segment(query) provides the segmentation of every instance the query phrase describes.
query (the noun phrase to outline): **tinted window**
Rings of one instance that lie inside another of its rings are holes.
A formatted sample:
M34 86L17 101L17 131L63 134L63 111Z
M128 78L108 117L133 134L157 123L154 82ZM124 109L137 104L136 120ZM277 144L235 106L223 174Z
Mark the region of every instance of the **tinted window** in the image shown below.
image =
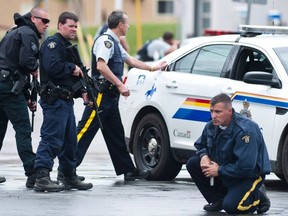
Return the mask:
M235 80L243 80L244 74L250 71L256 71L267 72L272 73L273 69L273 68L269 60L263 53L258 50L248 48L244 47L241 51L238 58L237 63Z
M206 46L202 48L201 49L193 67L192 72L194 74L198 74L212 76L220 77L224 64L232 48L232 45L209 45L211 46Z
M174 70L178 72L180 72L191 73L192 69L193 66L196 58L199 51L199 50L192 52L182 58L175 63L175 67Z
M276 53L283 65L285 69L287 74L288 74L288 48L286 47L282 47L280 48L276 48L274 49Z

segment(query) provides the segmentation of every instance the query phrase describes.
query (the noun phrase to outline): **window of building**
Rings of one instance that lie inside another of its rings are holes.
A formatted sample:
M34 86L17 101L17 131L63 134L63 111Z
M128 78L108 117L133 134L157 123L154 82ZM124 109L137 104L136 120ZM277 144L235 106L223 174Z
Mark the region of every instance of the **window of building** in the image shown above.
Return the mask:
M173 14L174 12L174 8L173 1L171 0L158 0L157 4L157 8L158 14L162 14L160 15L167 14Z

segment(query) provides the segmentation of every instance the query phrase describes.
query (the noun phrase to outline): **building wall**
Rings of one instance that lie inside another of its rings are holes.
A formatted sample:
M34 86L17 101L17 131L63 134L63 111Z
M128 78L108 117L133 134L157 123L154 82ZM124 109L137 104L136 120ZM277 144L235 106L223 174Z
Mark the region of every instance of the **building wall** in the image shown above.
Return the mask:
M246 17L248 9L248 3L243 3L235 2L231 0L221 0L213 1L209 0L211 1L211 24L210 29L233 30L238 30L239 24L246 24ZM249 24L252 25L272 25L269 21L268 16L269 12L273 9L277 11L281 14L282 25L287 25L288 21L287 12L288 4L288 0L267 0L267 5L259 4L252 4L251 7L250 17ZM223 5L225 5L225 8L229 8L229 10L223 10Z
M182 40L190 35L197 36L203 34L205 28L220 30L237 31L240 24L246 24L247 7L247 3L234 2L236 0L174 0L175 14L169 15L159 15L157 12L157 0L141 0L141 23L180 23L179 27L179 31ZM42 0L50 14L51 23L49 29L56 29L58 15L64 11L70 11L75 13L79 16L81 26L98 26L103 23L102 15L105 11L107 17L115 8L120 9L128 13L131 25L136 23L136 15L135 0L60 0ZM268 19L269 12L274 9L281 14L281 25L288 25L288 0L267 0L267 5L252 4L249 24L256 25L264 25L271 24ZM23 14L27 13L34 5L35 0L1 0L1 4L0 11L1 15L0 24L0 35L13 25L13 14L16 12ZM197 4L198 6L197 10L193 7ZM209 12L207 12L207 5L209 5Z
M80 22L82 26L99 26L102 22L102 13L106 11L107 17L115 8L116 2L120 0L72 0L68 1L52 0L43 0L45 8L49 11L51 21L50 28L56 28L58 16L61 12L66 11L70 11L75 13L79 16ZM0 11L1 15L0 24L0 28L5 29L9 28L14 25L13 14L16 12L23 14L27 13L34 5L35 1L31 0L1 0L1 4ZM173 15L159 16L156 11L156 4L157 0L141 0L141 19L142 23L154 23L152 22L161 23L175 23L178 19ZM130 23L133 24L136 22L136 17L135 0L122 0L122 8L116 8L122 10L128 13L130 19Z

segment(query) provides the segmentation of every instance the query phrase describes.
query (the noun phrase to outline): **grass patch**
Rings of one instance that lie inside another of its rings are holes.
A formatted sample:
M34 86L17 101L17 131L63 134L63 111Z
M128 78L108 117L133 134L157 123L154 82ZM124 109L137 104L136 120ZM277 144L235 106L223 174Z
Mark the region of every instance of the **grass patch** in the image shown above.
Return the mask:
M168 31L173 32L176 38L177 25L172 23L173 24L143 24L142 27L142 42L143 44L148 40L157 38L162 36L164 32ZM135 55L137 51L137 40L136 29L136 25L130 25L126 38L130 47L129 55ZM89 27L82 30L84 35L90 34L94 37L98 27Z

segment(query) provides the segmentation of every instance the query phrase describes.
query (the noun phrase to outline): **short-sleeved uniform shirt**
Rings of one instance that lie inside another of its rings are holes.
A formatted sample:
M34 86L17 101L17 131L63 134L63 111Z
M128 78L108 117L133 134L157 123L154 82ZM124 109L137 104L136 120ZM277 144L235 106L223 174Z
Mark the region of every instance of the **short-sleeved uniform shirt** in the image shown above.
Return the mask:
M130 56L122 46L120 43L119 39L114 32L110 29L108 29L106 33L105 31L105 34L101 36L97 39L93 48L93 52L96 57L96 60L97 62L100 57L102 59L108 64L109 59L112 58L112 57L114 53L114 42L116 42L120 48L121 52L122 60L125 61L130 57ZM110 39L109 38L106 34L109 34L114 40L114 41Z

